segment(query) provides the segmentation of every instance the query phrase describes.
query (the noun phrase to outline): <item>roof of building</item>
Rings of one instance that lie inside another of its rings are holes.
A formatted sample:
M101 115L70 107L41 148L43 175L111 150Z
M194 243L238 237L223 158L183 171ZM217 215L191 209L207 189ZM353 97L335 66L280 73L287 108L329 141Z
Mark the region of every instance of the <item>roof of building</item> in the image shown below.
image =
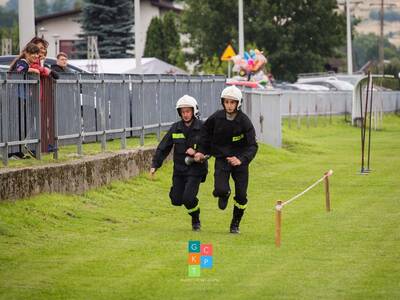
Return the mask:
M74 10L70 10L54 13L50 14L41 16L35 18L35 24L48 20L66 16L77 15L81 13L83 11L80 9L72 9Z
M48 20L66 16L77 15L81 13L83 9L79 8L75 8L77 9L68 10L60 12L45 15L41 16L35 18L35 24ZM177 12L179 12L183 10L183 6L174 3L170 0L150 0L150 3L154 6L161 8L163 8L169 10L173 10Z
M135 58L117 58L113 59L98 59L97 64L98 73L115 74L139 74L138 70L136 68L136 62ZM188 73L178 67L174 66L154 57L148 58L142 58L141 61L142 66L140 74L188 74ZM77 60L69 60L68 63L83 69L89 71L92 61L85 59L79 59Z
M152 0L150 1L153 6L157 6L158 7L167 9L177 11L175 12L179 12L183 10L183 7L174 3L170 0Z

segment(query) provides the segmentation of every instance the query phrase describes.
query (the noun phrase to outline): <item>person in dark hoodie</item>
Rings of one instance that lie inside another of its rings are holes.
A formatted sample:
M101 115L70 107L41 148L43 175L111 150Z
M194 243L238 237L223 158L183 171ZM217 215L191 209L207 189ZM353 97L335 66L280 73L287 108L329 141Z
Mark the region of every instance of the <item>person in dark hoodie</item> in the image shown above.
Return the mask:
M215 157L214 189L213 195L218 198L218 206L223 211L227 206L231 191L229 183L230 176L232 176L235 186L235 191L233 217L230 226L230 232L235 234L239 233L239 225L247 205L247 191L249 176L249 164L255 156L258 149L254 127L247 115L240 110L242 103L242 93L236 86L229 86L222 91L220 99L223 109L216 112L207 119L202 128L200 146L199 144L198 151L195 155L195 161L203 161L206 153Z
M193 158L197 151L197 147L200 141L200 132L203 122L199 119L199 115L197 101L189 95L185 95L177 101L176 108L181 120L173 124L168 131L159 144L154 155L150 172L152 177L157 169L161 167L164 160L169 154L174 147L173 158L174 166L173 170L172 185L169 195L172 205L176 206L180 206L184 205L188 213L192 218L192 231L198 231L201 229L199 201L197 197L199 189L200 183L205 181L208 170L207 162L194 162L190 164L187 161L187 157Z
M68 72L67 68L68 58L67 54L63 52L59 52L57 56L57 60L56 64L51 65L51 70L52 70L58 73L66 73Z

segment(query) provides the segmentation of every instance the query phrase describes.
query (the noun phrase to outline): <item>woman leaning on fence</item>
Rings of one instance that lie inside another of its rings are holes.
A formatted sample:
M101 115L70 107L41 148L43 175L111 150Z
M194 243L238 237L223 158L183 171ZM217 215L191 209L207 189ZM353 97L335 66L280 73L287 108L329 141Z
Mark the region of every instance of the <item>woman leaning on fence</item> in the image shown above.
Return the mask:
M33 73L40 74L40 71L36 68L33 67L33 66L35 62L39 57L40 50L38 46L32 43L28 43L27 45L19 56L11 63L9 71L12 72L24 73L25 74L29 72L29 73Z
M48 42L42 38L38 37L34 37L30 42L38 46L40 50L38 58L33 63L32 67L37 69L40 73L40 75L42 78L51 76L52 78L57 79L59 78L57 72L51 70L50 67L45 64L45 60L47 55L47 52ZM41 98L43 98L42 95Z
M24 84L18 84L17 92L18 96L18 103L12 105L14 106L17 105L18 114L18 118L15 124L18 129L18 137L15 136L11 138L16 138L21 141L29 138L30 126L28 118L28 111L27 102L30 95L32 91L30 90L28 85ZM30 73L39 75L40 71L32 66L39 57L40 50L38 46L32 43L28 43L19 56L11 63L9 71L15 73L23 74L25 75ZM19 146L17 147L11 148L11 152L9 156L14 156L20 158L27 158L30 157L26 155L23 150L25 149L29 152L27 146Z

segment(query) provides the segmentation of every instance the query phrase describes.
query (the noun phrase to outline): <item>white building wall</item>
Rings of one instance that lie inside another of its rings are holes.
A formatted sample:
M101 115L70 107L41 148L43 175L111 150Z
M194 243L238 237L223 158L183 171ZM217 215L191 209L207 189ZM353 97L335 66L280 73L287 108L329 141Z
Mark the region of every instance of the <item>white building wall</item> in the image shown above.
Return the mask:
M55 57L59 50L55 48L55 41L56 43L55 35L59 35L58 40L75 40L79 39L78 35L82 32L80 25L76 20L78 16L74 15L69 16L61 17L60 18L47 20L41 22L36 26L36 30L37 34L41 36L42 32L44 37L49 43L48 52L48 57ZM59 48L59 41L56 47ZM42 28L45 31L41 31Z

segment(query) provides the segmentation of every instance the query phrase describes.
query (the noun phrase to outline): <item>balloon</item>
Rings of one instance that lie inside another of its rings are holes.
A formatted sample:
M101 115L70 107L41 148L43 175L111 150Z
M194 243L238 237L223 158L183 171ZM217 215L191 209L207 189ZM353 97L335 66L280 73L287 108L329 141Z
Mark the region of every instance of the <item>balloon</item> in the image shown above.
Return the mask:
M246 52L248 51L244 52L244 58L247 62L250 58L250 56L248 52Z
M256 55L255 50L251 49L250 52L250 56L254 61L256 57Z

